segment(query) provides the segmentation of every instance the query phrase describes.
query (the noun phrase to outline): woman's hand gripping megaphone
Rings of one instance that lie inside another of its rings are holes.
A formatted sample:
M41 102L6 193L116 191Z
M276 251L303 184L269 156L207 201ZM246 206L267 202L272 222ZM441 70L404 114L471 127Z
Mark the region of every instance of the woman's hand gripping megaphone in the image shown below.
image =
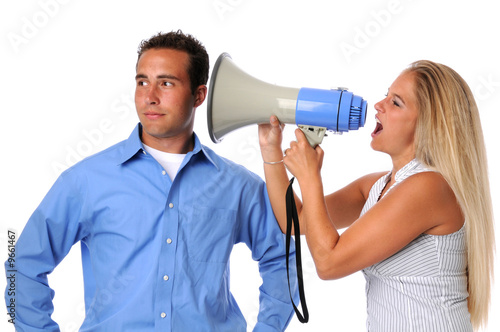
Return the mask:
M290 147L283 152L282 148L283 132L285 124L281 123L277 117L273 115L270 119L269 123L263 124L259 124L259 140L262 156L265 163L277 163L283 161L291 173L297 177L297 173L304 171L310 167L313 169L321 169L324 152L318 144L322 142L315 140L311 143L307 133L312 131L307 129L307 125L305 129L299 126L300 129L296 129L295 133L297 140L290 143ZM303 177L299 175L298 179ZM316 135L313 131L312 135Z
M284 150L283 160L286 167L292 175L296 177L299 183L304 183L311 182L312 178L320 176L324 153L323 149L318 145L313 147L302 129L296 129L295 133L297 140L290 142L290 147Z

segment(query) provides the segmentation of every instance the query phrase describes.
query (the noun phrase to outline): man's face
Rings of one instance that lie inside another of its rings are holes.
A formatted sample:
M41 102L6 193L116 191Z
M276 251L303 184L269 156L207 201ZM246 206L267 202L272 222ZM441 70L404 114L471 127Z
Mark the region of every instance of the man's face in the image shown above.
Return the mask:
M138 115L143 128L142 141L147 145L164 151L165 142L172 141L186 141L191 139L193 131L195 109L204 101L205 94L200 95L199 90L204 88L206 94L206 86L199 86L193 95L191 91L189 75L187 71L189 64L189 56L186 52L170 49L151 49L144 52L139 59L137 64L135 102Z

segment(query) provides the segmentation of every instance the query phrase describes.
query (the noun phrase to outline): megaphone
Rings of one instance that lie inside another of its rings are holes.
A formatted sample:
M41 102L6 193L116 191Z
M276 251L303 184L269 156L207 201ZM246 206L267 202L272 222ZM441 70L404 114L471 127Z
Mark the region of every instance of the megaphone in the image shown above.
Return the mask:
M299 126L305 134L311 146L315 146L321 143L327 131L342 133L351 130L356 130L365 125L367 102L344 88L327 90L308 88L295 88L278 86L264 82L253 77L236 66L228 53L223 53L218 57L211 76L208 98L207 113L208 128L211 139L215 143L219 143L226 134L241 127L253 124L268 123L271 115L276 115L280 122Z

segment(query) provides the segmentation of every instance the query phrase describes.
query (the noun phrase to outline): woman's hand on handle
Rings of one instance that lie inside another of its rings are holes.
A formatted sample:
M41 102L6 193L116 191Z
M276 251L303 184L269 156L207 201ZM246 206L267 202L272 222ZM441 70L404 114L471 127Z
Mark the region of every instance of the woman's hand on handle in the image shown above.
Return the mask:
M319 179L323 160L324 152L319 145L313 148L310 145L301 129L296 129L295 133L297 140L290 143L290 147L285 150L284 162L288 170L296 177L299 182L304 181L310 181L315 178Z

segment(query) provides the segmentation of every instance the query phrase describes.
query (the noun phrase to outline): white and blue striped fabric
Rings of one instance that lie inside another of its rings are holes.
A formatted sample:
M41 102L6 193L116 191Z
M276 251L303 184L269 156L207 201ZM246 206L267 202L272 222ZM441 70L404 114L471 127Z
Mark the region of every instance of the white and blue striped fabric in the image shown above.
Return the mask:
M367 330L371 332L411 332L468 332L473 330L470 321L470 316L467 306L467 253L465 235L465 226L453 234L441 236L422 234L397 253L390 257L362 271L366 279L367 309ZM389 190L402 181L412 175L429 170L421 165L417 160L413 160L395 174L395 182ZM384 187L390 177L390 173L378 180L373 186L361 214L363 214L377 202Z

